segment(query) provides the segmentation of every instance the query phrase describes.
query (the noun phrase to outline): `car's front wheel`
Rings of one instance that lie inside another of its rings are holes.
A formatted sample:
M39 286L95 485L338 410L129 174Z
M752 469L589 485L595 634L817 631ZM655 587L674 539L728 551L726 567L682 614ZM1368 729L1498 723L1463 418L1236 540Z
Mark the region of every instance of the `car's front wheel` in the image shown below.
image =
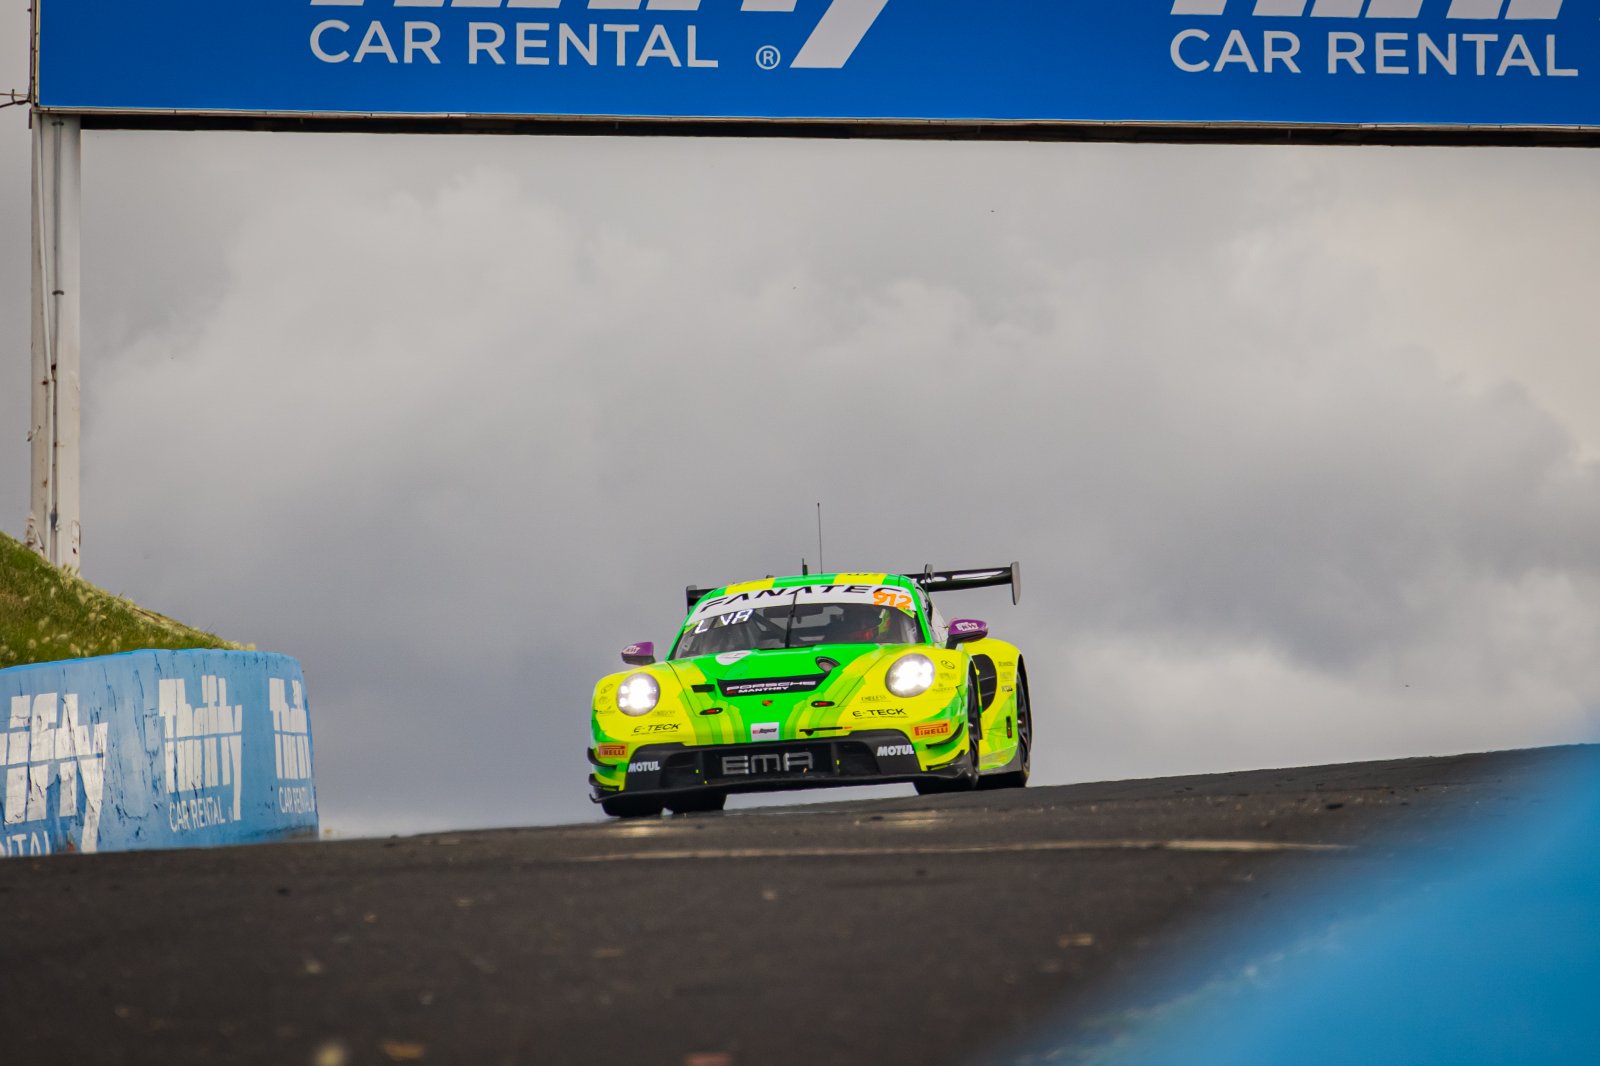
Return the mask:
M983 779L982 787L989 789L1022 788L1027 785L1031 772L1031 752L1033 737L1033 722L1026 673L1020 663L1016 684L1016 705L1015 709L1018 744L1018 769L1006 773L992 775Z
M964 772L958 778L928 778L915 781L914 786L919 795L930 795L969 791L977 785L979 778L979 733L982 709L976 677L969 677L967 708L967 730L969 742Z
M665 807L663 800L640 797L631 797L625 795L604 798L601 805L606 814L618 818L634 818L655 817L662 814Z

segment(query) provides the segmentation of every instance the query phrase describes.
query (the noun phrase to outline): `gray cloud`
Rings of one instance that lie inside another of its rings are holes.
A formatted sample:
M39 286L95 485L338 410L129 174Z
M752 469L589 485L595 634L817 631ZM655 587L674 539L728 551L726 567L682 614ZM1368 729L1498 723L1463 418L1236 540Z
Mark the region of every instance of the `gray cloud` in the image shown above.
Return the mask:
M1594 276L1593 156L1575 152L1429 151L94 134L86 146L86 566L91 579L192 622L302 658L312 685L325 822L351 832L583 818L588 688L630 640L667 637L686 585L791 570L814 551L813 501L826 501L830 566L877 568L1025 561L1024 605L980 592L948 606L989 619L1026 649L1043 720L1038 776L1051 781L1593 739L1596 732L1600 493L1589 457L1600 443L1600 413L1572 391L1592 373L1577 278ZM0 160L1 237L25 236L26 138L8 117ZM26 352L25 257L0 262L8 350ZM27 447L13 431L0 463L8 525L21 529ZM26 399L3 389L5 425L22 425Z

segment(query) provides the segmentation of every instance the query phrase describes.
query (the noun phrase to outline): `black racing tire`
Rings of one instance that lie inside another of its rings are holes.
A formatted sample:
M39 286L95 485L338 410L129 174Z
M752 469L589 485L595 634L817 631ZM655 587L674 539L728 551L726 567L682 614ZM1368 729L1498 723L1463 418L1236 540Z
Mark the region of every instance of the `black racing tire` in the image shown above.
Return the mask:
M693 793L669 798L666 802L666 808L675 814L711 813L723 811L727 801L727 793L718 791Z
M1033 723L1030 698L1025 667L1019 662L1017 684L1017 731L1022 764L1018 770L988 776L982 779L981 787L986 789L1026 788L1031 772L1031 752L1033 736Z
M967 709L968 720L967 727L969 742L965 772L957 778L926 778L915 781L914 786L918 795L938 795L970 791L977 787L980 779L979 766L979 753L982 707L979 695L976 674L972 673L969 677Z
M631 797L623 795L604 798L600 804L607 815L617 818L636 818L659 817L666 806L662 800L643 797Z

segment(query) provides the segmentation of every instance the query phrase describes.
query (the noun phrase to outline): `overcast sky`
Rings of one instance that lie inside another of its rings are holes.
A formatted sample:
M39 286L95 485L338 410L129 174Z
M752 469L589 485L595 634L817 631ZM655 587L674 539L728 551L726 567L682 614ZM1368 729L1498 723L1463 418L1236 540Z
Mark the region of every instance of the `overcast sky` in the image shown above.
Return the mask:
M1600 373L1592 322L1600 267L1600 153L1577 150L1331 149L90 133L84 144L84 570L93 582L182 620L302 660L311 690L323 824L345 835L596 818L585 788L589 690L631 640L669 638L685 586L793 571L815 552L814 502L825 502L830 570L1025 564L1022 607L995 592L951 597L945 613L983 617L1024 648L1033 682L1042 784L1600 740ZM20 108L0 114L0 528L20 537L27 512L28 136ZM0 89L26 85L25 4L0 24Z

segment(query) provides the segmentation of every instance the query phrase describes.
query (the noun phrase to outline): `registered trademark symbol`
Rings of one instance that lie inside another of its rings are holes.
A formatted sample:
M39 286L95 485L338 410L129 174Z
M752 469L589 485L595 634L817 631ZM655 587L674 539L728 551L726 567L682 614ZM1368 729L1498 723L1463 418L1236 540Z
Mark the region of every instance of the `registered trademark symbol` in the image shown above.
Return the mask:
M782 54L777 47L769 45L758 49L756 60L761 69L770 71L778 68L782 61Z

